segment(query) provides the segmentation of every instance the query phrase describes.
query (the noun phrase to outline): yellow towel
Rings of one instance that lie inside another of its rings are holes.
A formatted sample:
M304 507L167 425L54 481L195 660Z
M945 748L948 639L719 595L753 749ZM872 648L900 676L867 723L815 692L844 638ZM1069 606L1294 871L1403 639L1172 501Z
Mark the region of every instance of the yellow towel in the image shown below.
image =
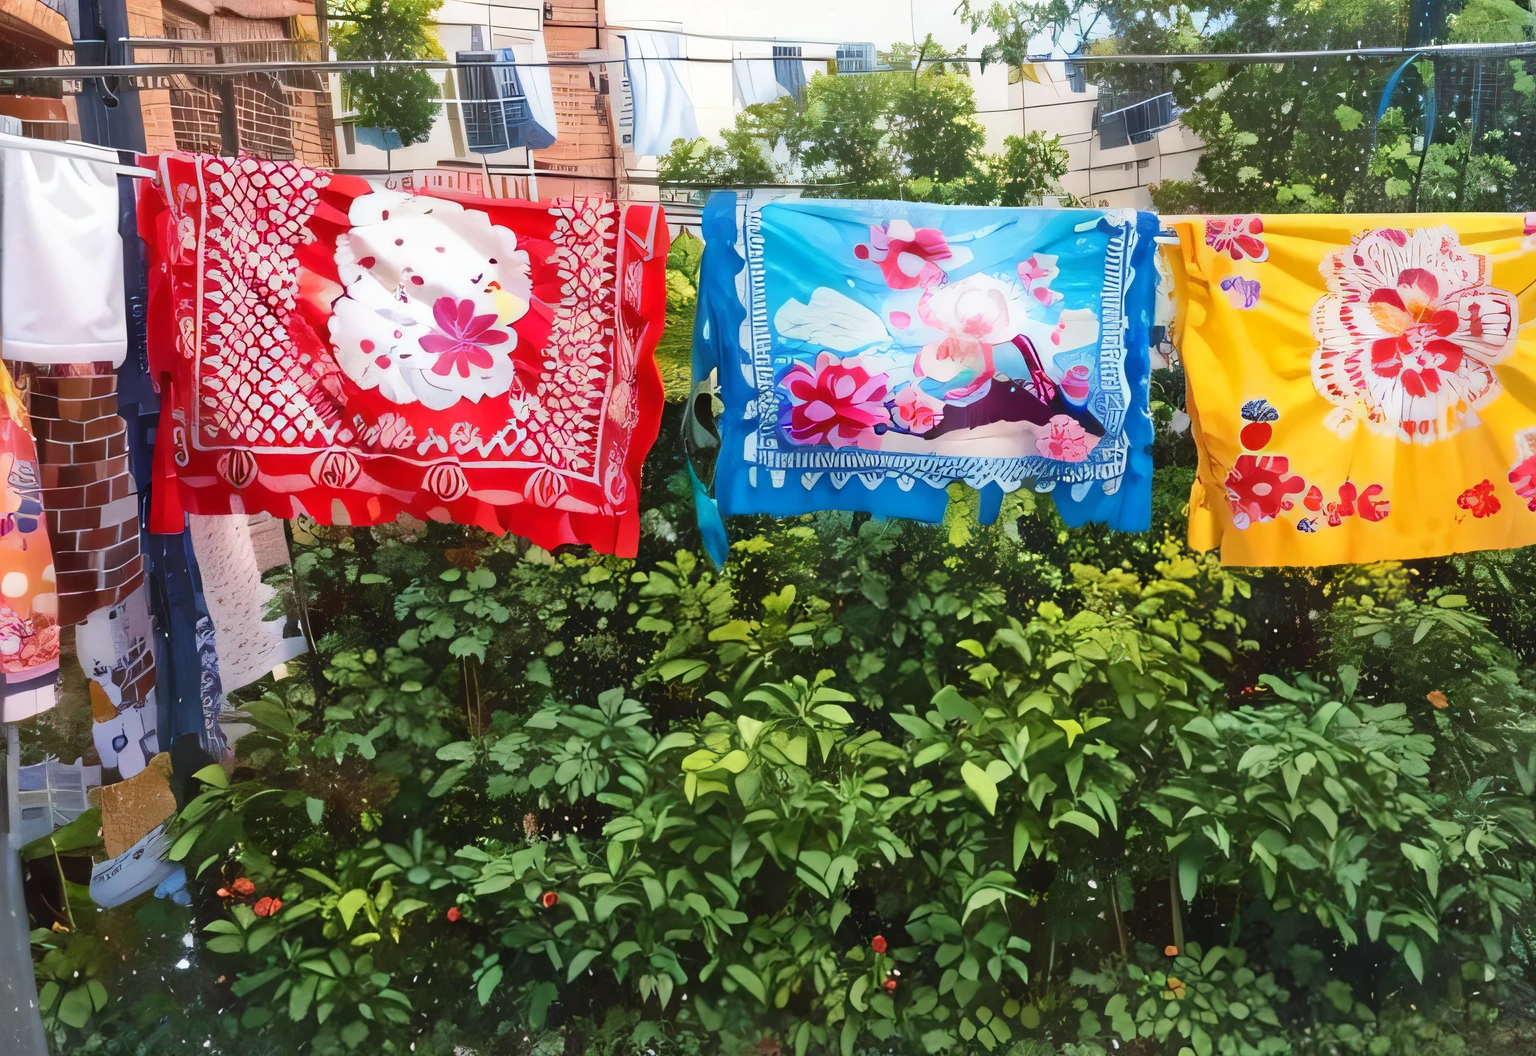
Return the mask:
M1312 565L1421 557L1536 544L1536 214L1361 215L1176 218L1179 246L1171 249L1179 317L1176 325L1200 461L1190 507L1190 543L1199 550L1220 546L1223 563L1234 565Z

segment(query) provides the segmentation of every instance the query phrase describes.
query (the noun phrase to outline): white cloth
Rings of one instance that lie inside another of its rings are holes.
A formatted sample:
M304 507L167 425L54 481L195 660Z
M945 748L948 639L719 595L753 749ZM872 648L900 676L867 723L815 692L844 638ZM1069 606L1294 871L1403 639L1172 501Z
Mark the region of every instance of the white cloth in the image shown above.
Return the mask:
M119 202L116 173L106 165L117 163L115 152L102 152L103 163L25 149L7 148L0 152L2 205L0 212L0 338L5 358L39 364L107 362L120 366L126 355L127 340L124 305L123 244L118 231Z
M531 119L552 137L558 139L558 127L555 112L548 56L542 37L526 43L514 43L511 48L514 60L520 64L516 69L519 82Z
M770 57L758 58L737 58L732 62L736 89L742 107L772 102L789 92L776 80L774 59Z
M264 608L275 590L263 583L248 519L242 515L193 515L189 515L189 524L207 606L213 625L219 675L225 694L263 678L276 667L308 650L303 636L283 637L284 620L265 620Z
M692 96L692 85L680 34L625 31L626 71L633 99L633 153L639 156L658 156L666 154L676 139L693 139L699 137L699 128Z

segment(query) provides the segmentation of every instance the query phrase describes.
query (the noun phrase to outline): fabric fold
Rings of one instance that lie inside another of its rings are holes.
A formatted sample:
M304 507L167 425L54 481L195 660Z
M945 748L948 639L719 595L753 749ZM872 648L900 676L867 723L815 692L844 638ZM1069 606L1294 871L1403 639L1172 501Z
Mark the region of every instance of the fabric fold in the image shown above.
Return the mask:
M1528 321L1536 310L1536 225L1528 214L1365 215L1240 215L1180 219L1175 274L1179 304L1178 336L1199 463L1191 499L1190 542L1197 549L1220 547L1223 563L1238 565L1311 565L1410 559L1536 543L1536 338Z
M402 513L523 535L542 547L587 543L604 552L633 555L638 545L640 466L658 431L663 398L654 353L664 322L668 227L659 207L594 198L538 203L377 189L361 179L325 173L292 163L171 154L160 159L161 181L144 194L140 225L158 263L151 291L152 351L165 395L157 443L154 529L177 532L183 513L307 515L324 524L374 525Z
M717 368L724 412L713 488L722 513L790 515L835 508L936 522L944 517L950 484L959 481L984 492L986 512L995 517L1002 495L1023 486L1050 493L1068 524L1101 521L1121 530L1145 531L1150 521L1149 340L1154 298L1156 217L1131 211L957 208L909 203L802 200L783 194L715 192L704 210L705 241L695 342L695 381Z

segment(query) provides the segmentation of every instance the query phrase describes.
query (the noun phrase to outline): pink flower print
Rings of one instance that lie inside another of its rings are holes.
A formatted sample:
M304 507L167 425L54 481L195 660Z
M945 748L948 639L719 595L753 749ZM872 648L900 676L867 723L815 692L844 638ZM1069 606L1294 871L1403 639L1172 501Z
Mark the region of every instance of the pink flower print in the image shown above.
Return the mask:
M943 404L929 397L914 385L909 385L895 398L895 410L896 420L905 431L912 434L923 434L936 427L943 419Z
M434 302L433 315L437 325L433 332L420 338L418 343L425 352L438 357L432 372L445 377L455 370L461 378L469 378L472 368L490 369L495 362L484 346L502 344L509 339L505 332L493 329L498 317L496 313L474 315L475 303L471 300L456 301L451 297L441 297Z
M1046 425L1044 434L1037 438L1036 447L1039 454L1050 459L1067 462L1080 462L1086 459L1090 449L1089 439L1082 425L1075 419L1067 415L1054 415Z
M1536 234L1536 212L1526 212L1524 215L1523 227L1525 236Z
M878 264L888 286L893 289L931 288L942 283L946 276L944 263L951 267L971 260L970 250L951 248L941 231L931 228L915 229L906 220L893 220L883 225L870 225L870 243L855 245L854 254L859 260L868 260Z
M1032 255L1017 266L1018 275L1027 292L1042 305L1049 306L1063 299L1063 295L1051 289L1049 285L1059 274L1056 255L1036 253Z
M1289 462L1287 456L1275 456L1244 454L1238 457L1225 480L1226 495L1235 527L1242 530L1254 524L1272 521L1284 510L1290 510L1294 504L1293 496L1304 491L1307 486L1304 479L1289 472Z
M879 436L874 427L891 424L890 414L884 403L888 390L888 377L883 373L871 376L852 356L847 362L829 352L821 352L813 368L798 362L786 372L780 383L789 396L788 437L797 444L829 444L835 448L852 446L873 449L879 447Z
M1226 253L1234 260L1265 261L1268 255L1267 245L1260 236L1263 231L1263 220L1257 216L1235 216L1228 218L1211 218L1206 221L1206 243L1218 253Z
M1330 291L1314 308L1313 328L1320 345L1313 355L1312 372L1317 391L1338 407L1327 423L1344 434L1359 420L1370 430L1408 442L1431 443L1478 423L1476 410L1501 392L1501 384L1492 367L1513 352L1517 310L1512 294L1486 284L1487 258L1465 251L1452 228L1434 229L1367 231L1324 260L1322 269Z
M1531 454L1517 461L1508 472L1508 480L1514 487L1516 494L1527 502L1527 508L1536 513L1536 454Z

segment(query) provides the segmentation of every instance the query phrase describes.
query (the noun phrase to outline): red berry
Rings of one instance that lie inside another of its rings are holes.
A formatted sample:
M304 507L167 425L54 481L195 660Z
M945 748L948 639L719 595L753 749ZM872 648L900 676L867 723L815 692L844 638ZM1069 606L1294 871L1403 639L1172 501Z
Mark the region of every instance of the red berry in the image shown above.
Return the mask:
M456 922L461 919L462 914L458 907L454 906L449 908L446 913L446 917L449 922Z
M884 982L883 986L888 991L894 991L897 987L897 981L893 978L887 978Z
M871 940L871 947L874 952L878 954L884 954L888 947L887 942L882 936L878 935Z
M540 901L543 907L547 909L552 908L558 903L559 897L557 893L553 891L548 891L543 894Z
M1259 421L1249 423L1243 427L1240 433L1240 439L1245 449L1252 450L1261 450L1268 444L1272 436L1273 429L1271 423Z

